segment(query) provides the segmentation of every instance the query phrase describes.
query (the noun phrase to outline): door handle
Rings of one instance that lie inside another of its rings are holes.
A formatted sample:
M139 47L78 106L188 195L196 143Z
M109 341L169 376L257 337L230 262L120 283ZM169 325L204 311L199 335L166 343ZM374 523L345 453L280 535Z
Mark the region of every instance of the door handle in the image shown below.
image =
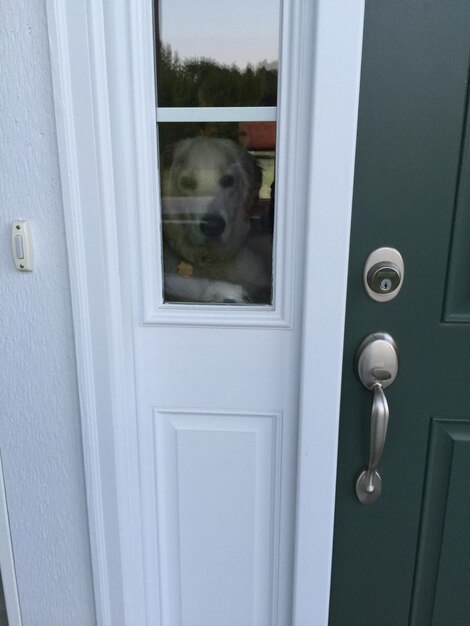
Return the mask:
M370 334L365 338L359 347L356 354L356 361L359 378L365 387L373 392L370 433L370 449L368 465L360 474L356 483L356 494L361 504L373 504L380 496L382 492L382 480L377 470L382 454L385 442L389 417L388 403L385 396L384 389L392 384L397 376L398 368L398 349L396 343L389 334L382 332Z
M376 500L381 494L381 478L377 471L377 468L382 455L386 437L389 415L389 410L388 405L382 385L377 383L373 388L374 395L373 400L371 416L370 437L370 449L368 467L362 471L357 481L356 488L356 492L359 499L363 504L370 504Z

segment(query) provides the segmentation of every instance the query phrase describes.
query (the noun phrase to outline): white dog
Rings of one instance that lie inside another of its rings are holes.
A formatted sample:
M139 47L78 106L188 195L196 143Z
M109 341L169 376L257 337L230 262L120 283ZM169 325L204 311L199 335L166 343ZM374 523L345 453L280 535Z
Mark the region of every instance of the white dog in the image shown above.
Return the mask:
M270 298L271 282L270 270L265 268L260 258L249 244L250 214L257 199L262 177L261 170L253 157L236 143L228 139L201 137L182 140L176 144L169 167L162 170L162 192L164 249L165 301L244 303L242 302L268 302Z

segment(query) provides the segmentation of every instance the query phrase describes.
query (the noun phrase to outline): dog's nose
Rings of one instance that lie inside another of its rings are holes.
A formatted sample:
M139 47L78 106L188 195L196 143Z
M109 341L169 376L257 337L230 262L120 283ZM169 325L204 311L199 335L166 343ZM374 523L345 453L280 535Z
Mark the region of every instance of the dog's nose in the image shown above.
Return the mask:
M210 237L217 237L221 235L226 227L226 223L224 219L220 216L213 213L209 213L204 215L200 223L200 229L205 236Z

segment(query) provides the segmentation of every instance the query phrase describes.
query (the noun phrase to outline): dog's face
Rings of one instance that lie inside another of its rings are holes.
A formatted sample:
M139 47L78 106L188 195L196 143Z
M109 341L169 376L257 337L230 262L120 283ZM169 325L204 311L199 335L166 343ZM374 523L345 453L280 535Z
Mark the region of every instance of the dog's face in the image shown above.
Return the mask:
M261 182L261 170L252 156L231 140L206 137L181 140L176 144L170 165L163 171L162 184L163 221L165 239L175 252L193 263L205 263L226 258L238 250L247 236L249 229L250 212L257 197Z

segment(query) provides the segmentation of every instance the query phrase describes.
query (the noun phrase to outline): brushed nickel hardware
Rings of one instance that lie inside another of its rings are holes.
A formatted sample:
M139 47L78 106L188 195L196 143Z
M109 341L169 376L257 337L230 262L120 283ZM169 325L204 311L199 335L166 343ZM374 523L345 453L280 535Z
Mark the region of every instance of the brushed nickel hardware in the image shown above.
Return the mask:
M370 450L368 464L361 472L356 483L356 494L360 502L367 505L372 504L379 498L382 492L382 481L377 469L379 463L382 456L386 438L389 416L389 409L384 390L394 382L398 372L398 349L394 340L389 334L382 332L377 332L366 337L360 345L356 354L356 364L359 377L364 386L373 392L373 399L371 415L370 440Z
M364 284L365 289L370 298L378 302L386 302L396 297L400 291L404 278L404 263L401 255L395 248L384 247L373 251L369 256L365 264L363 276Z

